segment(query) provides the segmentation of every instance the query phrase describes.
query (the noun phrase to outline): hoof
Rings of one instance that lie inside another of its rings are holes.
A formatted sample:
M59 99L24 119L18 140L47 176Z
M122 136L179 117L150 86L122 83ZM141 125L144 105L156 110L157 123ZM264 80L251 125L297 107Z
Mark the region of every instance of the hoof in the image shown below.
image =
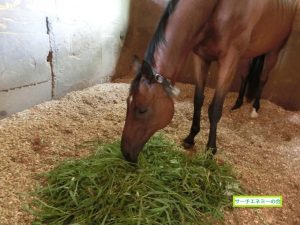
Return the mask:
M243 104L243 102L241 101L237 101L233 107L231 109L232 111L240 108Z
M190 133L183 141L182 147L183 145L184 149L188 150L193 148L195 144L194 139L194 135L193 137Z
M252 113L251 111L250 117L254 119L257 118L258 118L258 114L255 108L253 108Z
M215 147L207 147L207 149L205 149L213 154L211 155L215 155L217 152L217 148Z
M233 111L238 109L242 106L240 105L236 105L238 104L234 105L231 109Z
M195 144L195 143L186 142L184 141L182 145L184 148L184 149L189 150L193 148Z

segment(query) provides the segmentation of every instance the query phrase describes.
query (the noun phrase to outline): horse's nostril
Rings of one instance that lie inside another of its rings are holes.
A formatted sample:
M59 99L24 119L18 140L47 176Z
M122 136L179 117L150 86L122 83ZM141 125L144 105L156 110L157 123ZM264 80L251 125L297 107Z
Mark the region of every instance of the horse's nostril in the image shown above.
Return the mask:
M129 162L134 163L138 162L137 161L136 159L132 158L130 154L126 152L123 152L123 155L125 159Z
M130 158L130 154L126 152L123 152L123 155L124 157L127 161L131 161L129 160Z

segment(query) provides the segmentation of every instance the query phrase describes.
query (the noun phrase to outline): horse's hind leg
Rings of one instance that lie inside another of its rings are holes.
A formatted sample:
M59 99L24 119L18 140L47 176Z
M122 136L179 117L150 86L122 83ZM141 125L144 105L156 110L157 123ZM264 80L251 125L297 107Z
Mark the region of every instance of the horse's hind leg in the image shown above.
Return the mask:
M267 78L265 81L265 79L261 79L259 82L259 86L257 92L257 93L252 106L253 106L253 108L250 116L252 117L250 118L257 118L258 116L258 112L260 108L260 101L262 93L264 87L266 82L267 82Z
M239 94L234 106L230 109L232 110L235 110L240 108L242 106L246 89L249 80L249 76L248 71L249 73L250 60L248 59L244 60L241 60L240 64L239 62L239 67L237 75L241 77L241 83L239 91Z
M276 64L278 57L279 51L274 51L266 55L265 65L264 66L262 74L260 77L259 83L254 100L253 105L253 109L251 113L251 117L254 118L258 117L258 111L260 108L260 101L263 90L264 87L268 79L269 74Z
M206 63L202 61L199 57L195 55L193 58L194 60L194 70L195 68L194 74L196 82L195 86L194 101L194 109L192 125L190 131L189 135L184 139L183 144L183 145L185 149L189 149L193 147L195 143L194 138L195 140L195 136L199 133L200 129L201 110L204 100L204 91L209 65L209 63Z
M231 109L231 110L235 110L240 108L243 104L243 101L245 92L247 85L248 77L242 77L241 80L241 82L239 94L234 105Z

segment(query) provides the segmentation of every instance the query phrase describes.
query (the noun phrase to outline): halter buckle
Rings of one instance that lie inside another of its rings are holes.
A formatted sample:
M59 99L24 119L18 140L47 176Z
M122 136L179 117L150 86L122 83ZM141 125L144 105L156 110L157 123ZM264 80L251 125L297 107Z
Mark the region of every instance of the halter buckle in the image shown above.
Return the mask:
M162 84L163 83L165 78L161 75L156 73L154 76L155 80L159 83Z

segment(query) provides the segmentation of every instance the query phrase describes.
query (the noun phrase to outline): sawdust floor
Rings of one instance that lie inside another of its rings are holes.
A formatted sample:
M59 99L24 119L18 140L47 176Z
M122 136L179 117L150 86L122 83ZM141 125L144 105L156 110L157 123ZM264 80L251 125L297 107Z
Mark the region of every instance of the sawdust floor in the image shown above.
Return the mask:
M36 182L36 175L52 168L60 162L68 158L81 157L90 154L89 150L80 146L83 142L100 138L109 141L120 137L124 121L126 107L125 102L127 96L128 84L101 84L85 90L71 93L60 100L45 103L0 121L0 225L29 224L32 219L23 208L30 199L26 193L32 190ZM285 225L300 224L300 112L289 112L267 101L262 101L262 106L259 118L254 120L249 118L250 105L244 105L240 110L233 112L229 110L235 100L236 94L229 94L227 98L222 119L219 125L218 136L219 151L216 159L232 164L243 186L248 193L255 195L283 195L283 209L236 209L225 214L225 224L280 224ZM165 130L170 137L180 143L190 129L192 115L192 89L188 86L180 86L184 89L179 99L176 100L176 114L172 122ZM197 140L196 148L200 148L207 141L208 126L207 107L213 91L208 89L206 93L206 101L203 109L202 126L202 131Z

